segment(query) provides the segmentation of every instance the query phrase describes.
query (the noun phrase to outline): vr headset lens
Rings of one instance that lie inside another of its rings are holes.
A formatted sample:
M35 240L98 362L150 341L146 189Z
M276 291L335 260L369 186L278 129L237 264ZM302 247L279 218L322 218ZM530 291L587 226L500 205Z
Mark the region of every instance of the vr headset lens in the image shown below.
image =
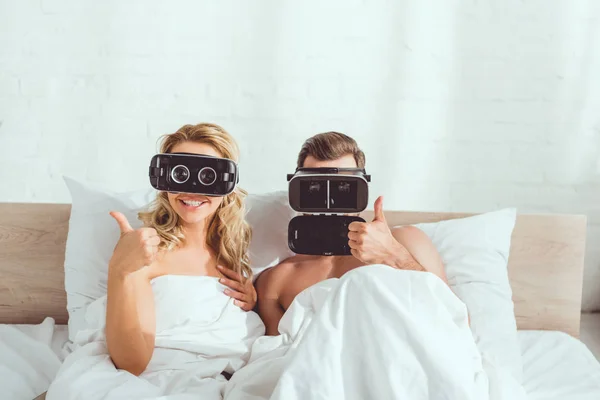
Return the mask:
M189 170L186 166L182 165L176 165L171 171L171 178L174 182L178 184L182 184L186 182L189 178L190 174Z
M338 181L330 181L330 203L333 208L356 209L358 205L357 200L358 194L357 189L358 183L355 181L347 181L342 180Z
M301 194L300 199L300 207L304 209L318 209L322 208L327 207L327 190L326 186L327 182L323 181L317 181L305 180L300 182L300 190Z

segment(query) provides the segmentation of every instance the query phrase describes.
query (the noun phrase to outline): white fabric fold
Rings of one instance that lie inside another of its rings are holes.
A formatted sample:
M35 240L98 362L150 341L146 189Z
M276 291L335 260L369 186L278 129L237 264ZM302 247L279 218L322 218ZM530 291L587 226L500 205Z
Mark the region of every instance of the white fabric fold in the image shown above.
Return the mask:
M0 397L4 399L29 400L34 398L46 390L60 368L61 360L53 350L55 330L55 320L47 317L40 325L0 325Z
M104 399L144 399L157 398L174 400L193 399L221 399L226 380L222 372L233 373L246 363L252 343L264 333L264 326L255 312L245 312L233 304L233 300L223 293L224 288L216 278L204 277L167 275L156 278L152 283L156 310L156 338L153 356L145 372L137 377L125 371L116 369L109 356L105 341L106 297L97 300L88 307L85 317L86 328L80 331L75 338L76 349L66 359L47 393L47 400Z
M227 385L225 396L226 400L279 399L377 399L514 400L526 398L523 389L511 375L481 356L472 336L465 306L439 278L429 273L396 270L380 265L359 268L346 274L340 279L329 279L311 287L299 294L280 322L280 336L261 338L255 342L249 363L235 374Z

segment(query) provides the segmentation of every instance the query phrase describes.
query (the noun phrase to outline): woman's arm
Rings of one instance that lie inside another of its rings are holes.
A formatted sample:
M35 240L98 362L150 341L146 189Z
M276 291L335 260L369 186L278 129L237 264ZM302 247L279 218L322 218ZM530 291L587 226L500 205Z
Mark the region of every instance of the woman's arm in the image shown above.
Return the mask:
M106 337L108 350L113 362L117 368L126 370L136 376L141 374L146 368L152 356L155 342L155 313L154 298L150 282L146 274L136 273L125 275L114 272L109 274L107 304Z
M111 212L111 216L118 222L121 232L121 236L116 246L108 266L108 281L106 331L106 338L108 350L113 362L117 368L126 370L135 375L140 375L146 368L151 359L154 347L156 326L154 298L150 281L150 266L154 264L158 251L160 240L155 229L148 228L133 229L123 214L116 212Z

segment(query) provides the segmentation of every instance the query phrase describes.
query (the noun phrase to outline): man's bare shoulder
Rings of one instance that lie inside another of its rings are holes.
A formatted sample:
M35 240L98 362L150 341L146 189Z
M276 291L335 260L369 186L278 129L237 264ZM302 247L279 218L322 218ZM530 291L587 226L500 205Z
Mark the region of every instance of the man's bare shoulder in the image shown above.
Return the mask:
M424 232L420 229L412 225L405 225L401 226L396 226L392 228L391 229L392 232L401 232L407 234L413 234L411 235L418 234L424 234Z
M405 226L398 226L391 229L391 232L395 239L401 243L406 242L420 243L418 242L430 242L429 237L420 229L414 226L409 225Z
M290 257L277 265L264 270L257 278L255 283L256 287L259 292L278 292L280 287L287 276L292 274L296 264L294 257Z
M434 273L447 282L447 279L441 256L427 234L418 228L413 226L404 226L400 227L396 227L391 230L393 237L408 250L415 259L426 271Z

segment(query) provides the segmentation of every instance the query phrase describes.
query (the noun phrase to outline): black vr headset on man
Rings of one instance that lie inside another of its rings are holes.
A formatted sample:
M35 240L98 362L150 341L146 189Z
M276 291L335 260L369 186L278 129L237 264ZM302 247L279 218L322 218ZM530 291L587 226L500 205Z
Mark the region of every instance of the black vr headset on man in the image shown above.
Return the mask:
M238 168L236 163L230 159L189 153L162 153L152 157L149 169L149 175L151 186L160 191L192 193L212 196L224 196L232 192L239 180Z
M287 178L289 182L289 201L291 208L298 212L312 214L296 216L288 224L288 244L290 249L297 254L326 255L351 255L350 248L348 244L348 226L354 221L365 222L365 220L357 216L337 215L344 214L359 213L367 207L368 201L368 184L370 177L363 168L297 168L295 174L288 174Z

